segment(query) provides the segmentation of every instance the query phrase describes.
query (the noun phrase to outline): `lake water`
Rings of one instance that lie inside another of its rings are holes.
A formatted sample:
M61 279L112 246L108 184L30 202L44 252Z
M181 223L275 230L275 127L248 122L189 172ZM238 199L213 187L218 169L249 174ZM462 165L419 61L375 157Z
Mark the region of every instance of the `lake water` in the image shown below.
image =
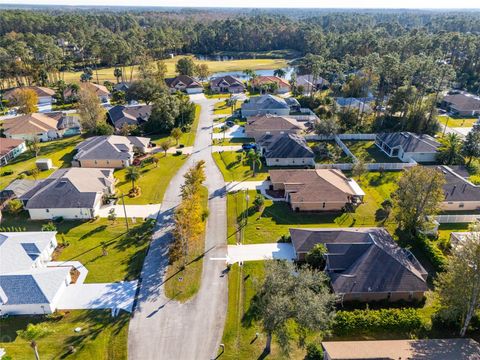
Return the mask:
M210 78L225 76L229 75L235 77L236 77L242 80L248 80L249 78L250 77L244 74L243 75L243 71L232 71L228 72L221 72L213 73ZM255 73L260 76L273 76L275 69L271 69L267 70L256 70ZM286 72L285 79L290 80L292 74L294 70L294 68L288 67L289 68L284 68L282 69Z

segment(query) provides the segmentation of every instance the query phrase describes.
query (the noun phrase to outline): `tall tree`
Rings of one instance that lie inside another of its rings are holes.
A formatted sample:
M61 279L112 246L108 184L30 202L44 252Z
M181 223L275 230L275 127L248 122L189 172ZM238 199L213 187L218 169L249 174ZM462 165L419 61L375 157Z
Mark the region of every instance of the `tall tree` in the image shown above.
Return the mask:
M125 179L126 181L130 181L132 184L132 192L136 191L135 190L135 184L140 178L141 174L137 167L135 166L128 166L126 170Z
M38 111L38 97L35 91L31 89L18 89L14 91L13 100L13 105L18 107L17 112L21 114L31 114Z
M443 186L445 182L445 178L441 172L435 169L421 166L415 166L403 172L398 184L398 188L393 195L396 213L396 218L401 229L411 234L416 235L418 230L425 228L427 221L427 216L434 215L440 210L440 204L444 199Z
M480 128L473 128L467 135L463 144L462 149L462 155L468 158L467 166L471 165L473 158L480 158Z
M440 302L442 307L440 313L444 318L451 320L460 322L460 337L465 336L469 325L476 311L480 310L480 222L471 226L471 232L462 239L460 243L454 246L452 253L448 260L446 271L439 274L436 283L436 291L439 296Z
M440 139L441 146L438 149L437 158L440 163L447 165L458 164L463 162L462 152L462 148L463 144L460 136L455 133L447 133L446 136Z
M171 131L171 137L176 141L176 145L178 145L179 139L182 137L183 133L181 129L182 128L173 128Z
M52 332L52 331L42 324L33 324L29 323L25 330L21 330L17 331L18 336L19 336L25 340L30 342L30 345L34 352L36 360L40 360L38 349L37 341L41 338L46 336Z
M83 89L79 91L78 104L78 110L80 117L82 128L85 132L90 133L95 133L98 125L105 122L106 116L106 111L102 106L98 97L95 92L88 89Z
M257 168L261 168L262 166L261 158L260 154L256 150L252 149L248 151L247 157L249 162L251 167L252 167L253 175L251 176L255 176Z
M305 338L307 331L318 331L328 329L334 314L335 295L330 292L326 275L307 267L296 268L293 263L282 261L266 261L265 266L266 275L262 285L253 300L253 310L261 321L263 328L267 335L267 339L264 352L268 354L271 350L272 335L276 335L281 349L288 355L293 334L288 324L294 321L298 329L298 334L302 342Z
M176 68L176 70L179 75L183 75L194 76L196 68L195 64L192 58L190 57L183 57L177 61Z
M206 81L204 80L208 79L211 74L211 73L207 64L200 64L195 67L195 73L201 81Z

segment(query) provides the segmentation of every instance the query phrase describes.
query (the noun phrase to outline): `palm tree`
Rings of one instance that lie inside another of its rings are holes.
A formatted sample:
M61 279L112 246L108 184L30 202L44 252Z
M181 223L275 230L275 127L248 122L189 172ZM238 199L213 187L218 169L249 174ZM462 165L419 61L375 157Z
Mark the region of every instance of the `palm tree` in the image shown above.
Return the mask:
M287 72L283 69L276 69L275 71L274 69L273 75L281 78L285 77L286 73Z
M252 167L253 172L253 176L255 176L257 167L260 168L262 167L261 157L259 153L255 150L251 149L248 153L247 156L250 163Z
M127 181L131 181L132 185L132 191L134 191L135 187L135 181L137 181L140 177L141 176L139 170L138 172L138 168L134 166L129 166L126 170L125 178Z
M17 335L24 339L24 340L29 341L32 348L34 352L36 360L40 360L37 343L36 340L47 335L51 333L51 331L43 325L39 324L35 325L30 323L25 330L21 330L17 331Z
M461 154L462 147L463 143L461 139L456 133L450 133L440 140L441 145L438 149L438 160L443 164L448 165L455 164L463 162L463 158Z
M119 68L115 68L114 71L114 75L116 79L118 85L119 81L119 78L122 77L122 70Z

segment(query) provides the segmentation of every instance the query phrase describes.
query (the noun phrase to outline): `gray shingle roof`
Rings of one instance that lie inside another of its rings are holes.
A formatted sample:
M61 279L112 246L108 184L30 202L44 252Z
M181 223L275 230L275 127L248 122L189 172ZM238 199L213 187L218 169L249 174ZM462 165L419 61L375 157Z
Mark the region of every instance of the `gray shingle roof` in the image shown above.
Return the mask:
M314 158L314 153L307 144L303 137L301 137L295 134L285 134L273 136L268 134L263 136L257 141L260 146L265 149L264 157L269 158Z
M463 92L458 93L446 95L443 100L458 111L471 111L471 112L480 110L480 97L475 95Z
M151 114L152 106L150 105L125 106L117 105L108 110L108 116L113 126L117 129L121 129L124 124L131 125L139 125L147 121Z
M443 189L445 196L445 201L455 201L453 202L462 201L480 201L480 186L477 186L467 180L447 166L438 166L437 169L442 172L446 180L446 182L443 187Z
M408 132L397 132L393 133L383 133L377 135L380 140L388 145L390 148L401 147L403 151L408 153L423 152L421 153L436 152L440 144L435 139L428 135L423 134L419 135Z
M289 109L289 106L285 100L285 99L272 95L263 95L259 96L251 97L248 102L244 102L242 105L242 110L253 110L257 111L261 110L280 109Z
M427 273L411 253L399 247L384 228L326 228L324 229L290 229L292 243L297 253L306 252L312 249L315 244L322 243L327 247L327 266L326 271L330 278L334 291L339 294L354 293L427 291L426 279Z
M38 285L32 275L0 275L0 285L8 299L7 304L11 305L14 304L29 304L48 303L48 299Z
M110 136L97 136L89 138L81 143L76 148L77 152L74 157L75 160L130 160L133 154L133 146L143 147L147 147L151 139L143 137L127 136L129 137L112 135Z
M210 80L210 82L211 86L216 87L223 83L228 86L240 86L244 88L245 86L241 80L237 78L230 75L226 75L226 76L217 77Z

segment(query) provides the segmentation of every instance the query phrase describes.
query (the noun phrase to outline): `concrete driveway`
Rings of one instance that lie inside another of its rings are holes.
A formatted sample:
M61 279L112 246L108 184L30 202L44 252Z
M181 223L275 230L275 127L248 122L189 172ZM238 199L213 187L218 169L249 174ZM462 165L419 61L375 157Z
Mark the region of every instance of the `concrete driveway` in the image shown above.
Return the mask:
M235 245L228 245L227 262L231 264L244 261L248 261L269 260L273 259L282 260L291 260L295 259L295 254L293 246L291 243L267 243L263 244Z
M246 137L245 132L243 127L239 125L235 125L230 128L224 133L223 132L219 133L212 133L213 139L219 139L242 138Z
M125 205L126 215L130 218L156 218L159 211L161 207L161 204L150 204L146 205ZM122 204L115 205L107 205L100 208L99 213L100 218L107 218L109 214L109 211L113 208L117 217L120 218L125 218L125 212Z
M58 304L58 309L122 309L131 313L138 281L131 282L102 283L82 284L73 284L67 287L61 297Z
M237 181L227 182L226 185L226 191L229 192L233 192L245 190L259 190L263 192L268 189L271 184L271 182L267 180L263 181L240 181L242 182Z

